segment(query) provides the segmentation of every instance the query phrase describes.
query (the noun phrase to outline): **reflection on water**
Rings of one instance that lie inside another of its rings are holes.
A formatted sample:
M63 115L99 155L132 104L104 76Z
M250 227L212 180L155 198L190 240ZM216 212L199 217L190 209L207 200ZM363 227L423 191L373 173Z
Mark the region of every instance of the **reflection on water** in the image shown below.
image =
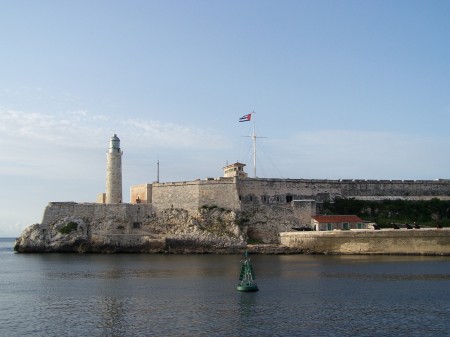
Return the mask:
M120 299L113 297L107 297L102 299L101 303L98 303L101 308L101 313L100 328L104 331L106 335L113 335L118 336L125 335L126 329L126 310L127 306Z
M0 241L0 320L3 335L11 336L247 336L446 336L450 328L450 292L446 291L450 283L450 257L343 256L316 256L300 255L278 256L251 256L260 291L256 293L242 293L235 290L238 279L241 255L130 255L14 254L5 241Z
M378 281L419 281L433 280L450 281L450 274L373 274L351 273L325 273L321 273L321 276L328 278L344 279L345 278L358 280L365 281L363 280Z

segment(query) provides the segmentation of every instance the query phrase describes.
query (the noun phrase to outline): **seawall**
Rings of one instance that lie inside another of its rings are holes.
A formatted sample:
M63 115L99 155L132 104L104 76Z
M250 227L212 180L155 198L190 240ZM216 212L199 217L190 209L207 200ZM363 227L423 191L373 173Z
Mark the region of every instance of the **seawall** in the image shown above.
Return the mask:
M426 229L412 230L402 229L398 230L392 229L384 229L382 230L357 230L314 232L285 232L279 234L281 244L294 249L301 249L312 253L327 254L403 254L426 255L450 255L450 229Z

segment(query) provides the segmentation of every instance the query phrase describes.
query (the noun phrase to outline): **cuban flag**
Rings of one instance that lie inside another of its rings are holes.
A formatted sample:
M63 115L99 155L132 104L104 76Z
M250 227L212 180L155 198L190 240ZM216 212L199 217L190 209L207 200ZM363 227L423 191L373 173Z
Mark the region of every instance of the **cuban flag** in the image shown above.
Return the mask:
M251 115L253 114L249 113L251 114L247 114L243 116L239 119L239 122L242 122L251 121Z

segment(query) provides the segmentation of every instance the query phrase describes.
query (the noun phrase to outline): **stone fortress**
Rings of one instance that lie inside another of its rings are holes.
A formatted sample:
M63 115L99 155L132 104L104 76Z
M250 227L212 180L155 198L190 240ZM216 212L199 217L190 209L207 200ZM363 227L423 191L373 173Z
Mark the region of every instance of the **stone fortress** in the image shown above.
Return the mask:
M179 246L181 251L207 252L230 251L230 246L241 250L248 242L277 244L283 241L283 235L294 228L311 225L311 217L320 212L322 203L340 197L370 200L394 199L425 200L436 198L450 201L450 180L349 180L249 178L244 170L245 164L238 162L224 167L224 177L180 182L148 183L132 186L130 190L130 203L122 203L122 173L120 140L115 134L110 140L107 155L106 192L98 195L96 203L64 203L52 202L46 208L42 222L27 234L39 237L41 251L52 251L51 244L62 240L64 249L73 250L75 244L77 251L117 251L117 247L131 247L131 251L157 252L171 250ZM69 222L76 225L71 239L60 236L61 228L65 229ZM56 246L61 247L60 241Z

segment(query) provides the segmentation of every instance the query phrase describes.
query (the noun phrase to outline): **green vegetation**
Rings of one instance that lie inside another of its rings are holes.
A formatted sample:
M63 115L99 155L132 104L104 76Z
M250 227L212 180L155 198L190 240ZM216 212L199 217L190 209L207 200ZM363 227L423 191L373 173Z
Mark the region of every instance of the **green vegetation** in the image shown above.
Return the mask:
M201 209L208 210L212 211L211 210L217 209L222 212L229 212L231 211L221 207L219 207L215 205L204 205L199 208Z
M218 207L215 205L204 205L200 207L202 208L200 209L212 210Z
M63 234L68 234L75 230L77 230L78 226L79 225L75 222L71 221L64 226L59 229L59 232Z
M357 200L353 198L337 198L333 203L325 202L323 206L322 214L327 214L346 215L355 214L365 220L375 222L383 227L390 227L390 223L407 223L411 224L415 222L421 226L426 226L435 227L438 225L445 227L450 225L450 201L442 201L436 198L426 201L389 200L377 201L371 201Z
M250 222L250 219L246 218L242 218L240 219L239 219L237 223L239 227L240 226L241 227L245 225L249 222Z
M251 244L255 245L258 244L263 244L265 243L261 240L256 238L248 238L247 243L247 244Z

